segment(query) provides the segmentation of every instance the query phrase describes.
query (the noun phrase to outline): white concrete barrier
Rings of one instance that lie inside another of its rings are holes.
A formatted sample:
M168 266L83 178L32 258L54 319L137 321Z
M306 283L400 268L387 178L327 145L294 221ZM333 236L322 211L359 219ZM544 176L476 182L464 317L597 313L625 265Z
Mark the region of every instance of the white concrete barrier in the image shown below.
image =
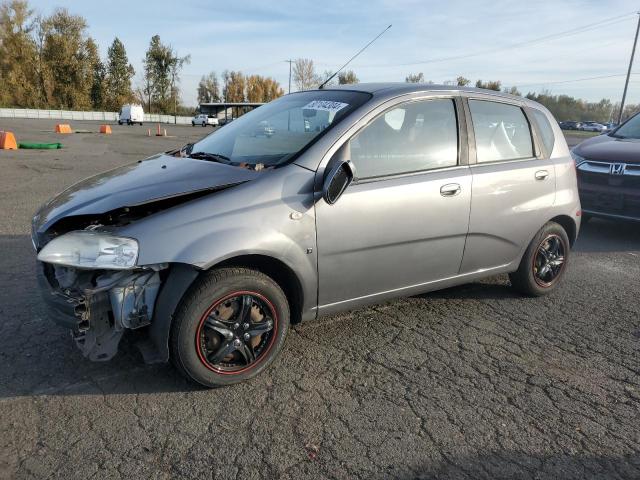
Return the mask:
M13 108L0 108L0 118L46 119L83 120L110 122L117 122L118 118L118 112L79 111L59 110L25 109ZM182 124L191 124L192 117L157 114L149 114L145 113L145 122L151 123Z

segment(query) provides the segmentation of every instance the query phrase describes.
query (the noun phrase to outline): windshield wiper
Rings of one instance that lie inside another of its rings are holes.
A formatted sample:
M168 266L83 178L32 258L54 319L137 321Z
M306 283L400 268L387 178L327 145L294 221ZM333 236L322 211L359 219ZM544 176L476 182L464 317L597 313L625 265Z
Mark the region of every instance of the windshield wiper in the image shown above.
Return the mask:
M193 152L189 154L189 158L199 159L217 162L227 164L231 164L231 159L225 155L213 153L203 152Z

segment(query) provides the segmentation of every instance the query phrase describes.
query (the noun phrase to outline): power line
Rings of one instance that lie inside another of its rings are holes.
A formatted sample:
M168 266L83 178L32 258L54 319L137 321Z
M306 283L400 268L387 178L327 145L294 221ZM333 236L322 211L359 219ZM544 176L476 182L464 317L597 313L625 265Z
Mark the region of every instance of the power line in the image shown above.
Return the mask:
M515 83L513 84L520 88L525 87L540 86L557 84L572 83L592 80L612 78L625 76L627 74L621 73L623 74L613 74L598 76L567 80L544 82L525 84L520 84ZM632 75L639 75L636 73L632 73Z
M613 25L626 21L637 12L630 12L624 14L612 17L588 24L563 31L528 40L490 49L464 54L446 57L439 57L418 61L394 64L379 64L357 65L353 67L357 68L373 68L392 67L411 66L455 60L459 60L488 54L539 43L562 38Z

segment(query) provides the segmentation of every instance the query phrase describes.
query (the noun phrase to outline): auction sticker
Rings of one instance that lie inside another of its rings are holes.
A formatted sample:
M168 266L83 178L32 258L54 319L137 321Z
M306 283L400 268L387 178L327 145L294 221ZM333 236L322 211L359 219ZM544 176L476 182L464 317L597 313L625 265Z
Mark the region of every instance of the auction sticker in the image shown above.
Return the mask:
M305 109L322 111L333 112L337 112L350 104L335 101L315 100L309 103L303 107L303 111Z

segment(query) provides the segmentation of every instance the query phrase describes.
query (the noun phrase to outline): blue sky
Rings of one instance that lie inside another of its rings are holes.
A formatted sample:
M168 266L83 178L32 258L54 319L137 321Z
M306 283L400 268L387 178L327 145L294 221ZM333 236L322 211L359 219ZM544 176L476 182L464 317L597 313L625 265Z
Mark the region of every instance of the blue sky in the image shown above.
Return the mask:
M182 55L190 54L192 61L184 70L182 77L183 102L196 105L196 88L201 75L213 70L219 73L226 69L272 76L286 89L288 80L287 58L307 57L314 60L320 72L335 69L390 23L394 26L350 66L362 81L403 81L408 73L423 72L426 79L439 83L462 75L471 79L500 79L505 86L516 86L523 92L547 89L591 100L610 98L615 101L621 97L637 20L638 3L618 0L578 1L553 1L479 0L471 2L417 0L323 1L182 1L155 0L142 2L113 0L106 2L59 0L30 0L36 11L47 14L57 7L64 7L87 18L90 34L98 41L103 55L116 35L123 41L136 72L135 82L140 82L141 62L152 34L158 34ZM640 74L631 79L628 102L640 103ZM587 25L592 26L569 35L553 35ZM609 77L580 81L574 80L605 76ZM608 19L607 24L592 25Z

